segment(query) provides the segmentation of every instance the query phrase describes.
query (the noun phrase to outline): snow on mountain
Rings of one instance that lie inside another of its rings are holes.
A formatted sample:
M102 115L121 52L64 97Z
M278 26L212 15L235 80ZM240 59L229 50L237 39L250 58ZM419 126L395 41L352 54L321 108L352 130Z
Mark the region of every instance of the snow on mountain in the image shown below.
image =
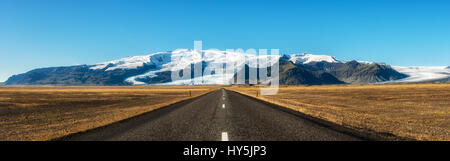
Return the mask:
M200 52L195 50L183 49L179 49L171 52L162 52L141 56L134 56L98 64L90 68L91 69L96 70L105 69L106 71L120 69L135 69L147 65L154 65L154 68L145 73L127 78L126 81L136 85L142 85L147 84L138 80L137 78L156 77L158 73L168 71L179 71L191 64L201 63L203 60L207 65L204 69L212 68L216 65L221 65L225 63L236 63L236 66L244 66L244 60L248 61L248 66L256 68L258 65L258 59L265 57L269 57L277 61L280 56L278 55L269 55L259 56L237 52L233 52L216 50L203 50ZM203 84L227 84L225 82L232 79L233 75L226 75L226 80L219 79L219 75L212 75L208 74L200 78L195 78L193 82L199 81ZM168 83L166 84L189 84L192 80L181 80ZM260 62L258 67L263 67L268 65L267 62Z
M357 61L358 63L363 64L371 64L375 62L365 61Z
M91 69L96 70L101 69L105 69L106 67L106 71L114 70L119 69L135 69L144 65L144 64L151 63L155 65L159 65L167 63L168 60L170 60L170 56L168 52L157 52L159 53L154 53L149 55L141 56L133 56L120 59L102 63L100 63L95 66L90 68Z
M142 56L133 56L111 61L98 64L90 68L94 70L103 69L107 71L119 69L135 69L141 67L145 64L150 65L154 65L160 67L169 67L170 71L178 70L184 68L184 66L179 66L180 64L189 63L196 63L202 60L200 53L193 50L185 49L180 49L175 51L169 52L160 52ZM203 61L210 62L219 62L236 61L244 59L249 60L250 63L249 66L256 67L256 60L259 56L246 54L244 53L215 50L203 50ZM332 56L324 55L315 55L307 53L301 54L294 54L288 55L290 59L289 60L295 63L302 63L306 64L312 62L318 62L323 61L332 63L341 62ZM171 60L177 60L177 62L171 62ZM225 54L230 54L227 56L223 55ZM263 66L267 66L267 64L263 64ZM160 71L165 71L164 69Z
M265 55L259 56L245 53L214 50L205 50L199 51L187 49L178 49L178 50L167 52L160 52L142 56L134 56L97 64L89 69L110 71L118 69L134 69L146 65L153 66L145 73L127 78L126 81L136 85L145 85L145 82L137 81L141 78L150 78L158 76L158 73L169 71L178 71L184 69L189 65L204 62L206 63L205 70L228 63L234 63L238 66L243 67L245 59L250 67L255 68L258 66L258 61L265 57L278 60L281 56L277 55ZM392 68L401 73L409 75L409 77L402 79L382 83L413 82L421 82L442 79L450 77L450 68L446 66L438 67L412 67L392 66ZM319 62L323 61L331 63L345 63L346 61L339 60L332 56L324 55L317 55L306 53L296 54L285 55L288 59L294 63L298 63L307 64L313 62ZM196 78L192 80L179 80L159 85L175 85L190 84L193 82L198 82L201 84L225 84L235 76L231 74L224 77L208 73L202 77ZM270 65L260 61L259 66L260 68ZM369 64L374 63L367 61L357 61L362 64Z
M431 67L429 66L415 66L409 67L397 66L393 66L391 67L401 73L403 73L410 76L406 78L393 81L385 82L383 83L399 83L406 82L404 83L421 82L430 81L448 78L450 77L450 69L445 66L435 66Z
M303 53L301 54L293 54L289 55L290 59L289 60L294 63L300 63L307 64L313 62L319 62L323 61L331 63L338 63L342 61L337 60L335 57L326 55L315 55L307 53Z
M307 64L313 62L322 62L322 61L330 63L345 63L350 61L342 60L338 60L336 57L327 55L318 55L307 53L303 53L301 54L292 54L288 56L290 61L294 63L298 63ZM358 63L363 64L372 64L376 62L366 61L357 61ZM383 63L376 63L379 64L385 64Z

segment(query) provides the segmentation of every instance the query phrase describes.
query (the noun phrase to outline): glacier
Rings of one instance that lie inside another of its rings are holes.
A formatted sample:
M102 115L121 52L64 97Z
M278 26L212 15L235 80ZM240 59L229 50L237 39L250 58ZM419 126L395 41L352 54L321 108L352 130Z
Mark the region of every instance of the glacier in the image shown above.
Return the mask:
M391 67L401 73L408 75L406 78L393 81L385 82L383 83L407 83L422 82L431 81L448 78L450 77L450 69L445 66L393 66Z
M201 50L201 51L186 49L176 49L178 50L167 52L160 52L142 56L134 56L116 60L101 63L89 68L93 70L105 70L105 71L121 69L135 69L147 65L153 65L156 67L145 73L127 78L125 81L135 85L144 85L147 83L136 80L139 78L155 77L157 73L168 71L178 71L184 69L189 65L204 62L209 65L205 66L205 70L219 64L234 63L239 66L243 67L245 62L250 67L254 68L258 67L266 67L274 64L268 64L268 62L262 61L267 59L278 60L281 55L258 55L232 51L208 50ZM234 74L225 75L225 81L217 77L220 76L208 73L207 73L201 78L194 78L193 81L196 82L200 81L203 84L228 84L227 82L233 78ZM176 81L157 85L178 85L189 84L193 80L180 80Z
M177 50L165 52L159 52L141 56L133 56L111 61L100 63L89 68L93 70L104 70L106 71L122 69L135 69L147 65L151 65L155 67L144 73L129 77L125 81L135 85L146 85L145 82L138 81L139 78L149 78L156 77L158 73L169 71L179 71L189 66L187 65L205 62L206 64L205 70L215 66L230 63L234 63L238 66L243 67L246 63L250 68L265 67L272 65L260 60L273 59L279 59L282 55L259 55L246 53L237 51L205 50L177 49ZM402 83L431 81L448 78L450 77L450 71L449 67L445 66L430 67L424 66L413 66L409 67L401 66L392 66L392 68L409 76L403 79L393 81L381 82L382 83ZM179 80L155 85L183 85L195 83L202 84L229 84L229 81L233 78L234 74L217 75L209 73L204 73L203 77L200 77L187 80ZM318 55L307 53L297 53L295 54L283 55L290 61L294 63L308 64L314 62L343 63L348 62L344 60L339 60L332 56L326 55ZM367 61L357 61L363 64L369 64L374 63Z
M293 54L289 55L290 59L289 60L294 63L301 63L306 64L314 62L320 62L322 61L332 63L339 63L343 62L339 60L332 56L324 55L316 55L308 53L302 53L300 54Z

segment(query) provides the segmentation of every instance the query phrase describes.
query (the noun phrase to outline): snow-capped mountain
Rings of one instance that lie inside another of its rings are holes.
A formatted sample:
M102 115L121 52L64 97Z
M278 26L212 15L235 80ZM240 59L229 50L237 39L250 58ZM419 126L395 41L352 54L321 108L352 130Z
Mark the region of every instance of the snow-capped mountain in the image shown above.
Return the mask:
M169 52L160 52L147 55L139 56L133 56L116 60L100 63L90 68L94 70L101 69L105 69L106 71L118 69L135 69L144 65L144 64L151 65L155 65L161 67L168 67L172 70L178 70L183 68L185 66L178 66L174 64L182 64L178 61L184 61L183 63L192 63L194 64L201 61L202 57L198 51L191 50L187 49L180 49L175 51ZM204 53L203 57L203 61L210 62L217 62L215 63L223 62L236 61L242 59L248 59L246 60L257 59L262 56L251 55L243 53L222 51L216 50L203 50L200 52ZM324 55L315 55L307 53L300 54L293 54L287 55L290 61L294 63L301 63L306 64L314 62L320 62L322 61L332 63L338 63L343 62L332 56ZM255 61L251 61L250 66L256 66ZM280 55L268 55L278 59ZM171 63L171 59L179 60Z
M154 67L141 74L129 77L125 81L134 85L144 85L148 83L139 80L157 77L159 73L171 71L170 72L180 71L188 65L193 64L202 63L202 62L206 64L206 68L210 67L209 65L229 63L238 63L237 66L242 66L245 64L240 60L247 60L250 67L258 67L257 60L266 57L270 57L274 59L278 59L280 55L260 55L260 56L234 52L214 50L204 50L200 51L185 49L181 49L169 52L162 52L141 56L134 56L102 63L101 63L89 68L93 70L102 70L109 71L119 69L125 70L130 69L135 69L139 67L143 67L145 65ZM217 78L217 75L208 74L203 76L201 84L223 84L222 79ZM166 84L187 84L191 83L191 80L184 80L180 81L163 83ZM233 75L226 75L226 80L232 79ZM261 67L269 65L261 62L258 65Z
M335 58L336 57L325 55L315 55L308 53L303 53L301 54L293 54L289 55L289 60L294 63L301 63L306 64L314 62L322 62L322 61L330 63L343 63Z
M401 82L409 82L417 80L430 80L427 78L444 78L444 75L448 74L448 69L442 68L431 70L425 70L425 68L391 67L385 64L362 61L347 61L339 60L332 56L324 55L316 55L308 53L283 55L258 55L235 52L215 50L204 50L200 51L187 49L180 49L175 51L163 52L159 52L141 56L133 56L92 65L83 65L63 67L57 67L36 69L23 74L16 75L9 78L4 84L9 85L125 85L172 85L197 84L226 84L236 76L235 74L230 74L223 76L216 75L214 72L204 72L201 77L193 76L189 79L175 80L171 80L171 73L175 72L179 72L188 67L200 65L204 71L212 71L217 65L222 66L227 63L236 65L241 70L245 68L257 68L258 69L272 66L274 62L280 61L280 82L287 84L323 84L356 83ZM261 60L266 59L276 60L269 63ZM426 74L431 72L435 75Z
M167 52L157 52L159 53L154 53L149 55L141 56L133 56L120 59L102 63L100 63L89 69L91 69L95 70L100 69L104 69L107 71L118 69L135 69L144 65L145 64L160 66L169 62L171 54Z

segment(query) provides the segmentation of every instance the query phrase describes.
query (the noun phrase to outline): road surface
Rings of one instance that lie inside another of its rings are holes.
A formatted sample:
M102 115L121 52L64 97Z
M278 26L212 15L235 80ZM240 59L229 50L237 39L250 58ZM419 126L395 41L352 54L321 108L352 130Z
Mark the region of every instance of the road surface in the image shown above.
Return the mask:
M273 106L237 93L223 89L221 89L193 99L163 108L129 119L103 127L61 138L59 140L105 140L142 141L294 141L349 140L362 140L360 138L339 132L300 116Z

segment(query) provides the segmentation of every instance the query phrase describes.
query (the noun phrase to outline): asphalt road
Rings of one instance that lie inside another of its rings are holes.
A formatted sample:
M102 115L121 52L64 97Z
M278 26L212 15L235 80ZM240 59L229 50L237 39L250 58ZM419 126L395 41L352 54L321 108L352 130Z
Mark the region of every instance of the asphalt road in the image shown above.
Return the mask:
M156 110L139 116L103 127L61 138L59 140L113 140L136 141L310 141L333 140L361 140L361 139L347 133L343 133L295 114L273 106L234 92L221 89L188 101L183 102Z

